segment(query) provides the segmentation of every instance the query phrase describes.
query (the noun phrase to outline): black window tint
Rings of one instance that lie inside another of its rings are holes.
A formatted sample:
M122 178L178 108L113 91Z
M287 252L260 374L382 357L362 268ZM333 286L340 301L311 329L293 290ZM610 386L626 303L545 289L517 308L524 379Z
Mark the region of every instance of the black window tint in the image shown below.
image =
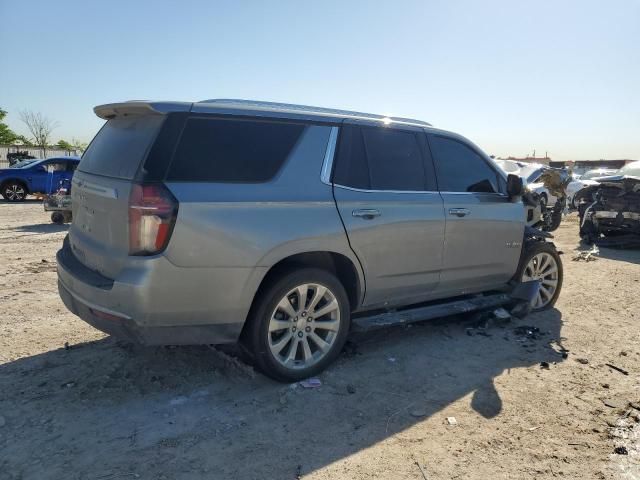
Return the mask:
M349 126L348 125L341 128L341 133L334 175L334 182L340 185L363 189L370 189L371 186L364 144L360 128Z
M486 192L491 193L498 192L497 183L497 174L480 155L471 148L463 143L453 139L432 135L429 140L435 162L436 174L440 191L459 192Z
M347 126L342 127L341 140L339 145L337 162L334 173L334 182L340 185L364 189L378 190L421 191L425 190L425 178L423 160L415 133L384 128Z
M177 181L234 182L254 183L267 181L274 177L289 155L305 130L304 124L246 120L232 120L216 118L191 118L187 122L167 175L167 179Z

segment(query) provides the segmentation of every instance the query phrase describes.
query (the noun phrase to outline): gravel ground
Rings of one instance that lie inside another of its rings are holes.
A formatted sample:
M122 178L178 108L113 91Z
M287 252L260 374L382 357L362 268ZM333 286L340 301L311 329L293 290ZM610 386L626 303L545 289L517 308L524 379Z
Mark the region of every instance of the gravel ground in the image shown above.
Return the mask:
M66 311L57 294L55 256L67 229L50 223L38 202L0 206L0 479L97 479L127 478L154 479L298 479L459 479L640 478L639 414L628 402L640 402L640 251L602 250L596 262L570 261L578 245L577 218L569 215L556 234L558 247L564 251L565 283L556 309L501 325L490 323L487 328L470 328L471 318L451 318L407 328L397 328L353 337L340 360L321 376L322 387L311 389L274 383L223 352L205 347L147 348L125 345L93 329ZM535 326L540 330L528 336L522 326ZM615 448L625 446L627 455L613 453ZM628 376L606 365L624 369Z

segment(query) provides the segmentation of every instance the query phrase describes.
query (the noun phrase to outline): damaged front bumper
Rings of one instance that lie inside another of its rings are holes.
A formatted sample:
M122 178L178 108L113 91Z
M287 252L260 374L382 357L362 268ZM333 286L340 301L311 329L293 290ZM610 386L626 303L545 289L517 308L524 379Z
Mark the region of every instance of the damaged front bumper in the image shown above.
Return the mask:
M580 218L580 236L588 245L593 243L603 247L634 248L640 247L640 177L620 177L607 179L599 184L585 188L576 194Z

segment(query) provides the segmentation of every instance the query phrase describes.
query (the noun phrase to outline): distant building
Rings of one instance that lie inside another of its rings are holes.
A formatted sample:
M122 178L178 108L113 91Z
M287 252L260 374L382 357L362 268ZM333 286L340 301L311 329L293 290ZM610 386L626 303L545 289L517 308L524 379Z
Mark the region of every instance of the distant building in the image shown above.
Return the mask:
M552 162L551 158L546 155L543 157L530 156L522 157L515 157L511 156L504 158L498 158L504 160L508 160L527 163L537 163L546 165L550 165Z

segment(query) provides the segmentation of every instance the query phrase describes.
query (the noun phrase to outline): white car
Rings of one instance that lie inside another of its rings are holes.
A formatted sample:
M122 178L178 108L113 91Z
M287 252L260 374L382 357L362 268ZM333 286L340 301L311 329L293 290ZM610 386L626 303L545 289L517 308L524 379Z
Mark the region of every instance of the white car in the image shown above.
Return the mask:
M614 175L619 171L613 169L598 168L600 169L593 169L586 172L581 176L573 176L574 180L567 185L567 204L573 208L578 208L574 201L575 194L580 190L588 186L594 185L598 183L595 179L606 176Z
M529 190L539 194L542 207L552 207L556 202L556 197L552 195L540 180L540 177L548 167L541 164L521 162L510 160L495 159L495 163L507 173L511 173L520 176L523 180L525 187Z

